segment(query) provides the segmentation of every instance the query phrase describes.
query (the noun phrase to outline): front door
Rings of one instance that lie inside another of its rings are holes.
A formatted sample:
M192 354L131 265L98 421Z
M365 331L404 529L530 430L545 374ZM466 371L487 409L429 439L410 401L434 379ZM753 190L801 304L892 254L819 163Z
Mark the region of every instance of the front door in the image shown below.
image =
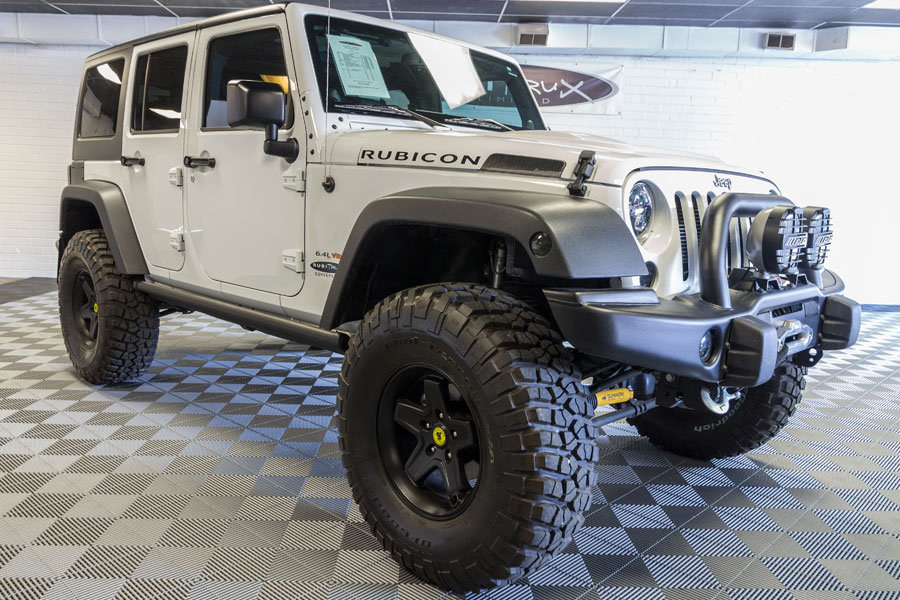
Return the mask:
M180 270L184 262L183 243L183 189L181 175L181 160L184 153L186 128L189 122L182 113L182 107L187 106L188 88L186 84L195 34L191 32L136 46L131 64L130 88L126 102L126 124L123 139L123 186L128 205L145 257L150 264L165 269Z
M304 194L297 191L295 181L300 180L305 151L302 119L294 117L293 107L297 105L295 76L288 41L284 14L200 29L197 48L203 48L204 56L198 57L192 105L196 118L189 134L186 155L195 159L196 168L184 168L188 199L187 222L193 246L202 269L212 280L281 295L296 295L304 283L299 258L303 248ZM242 79L280 83L287 94L287 122L279 133L279 140L294 136L300 141L300 157L292 165L282 158L263 153L264 134L262 130L229 127L226 118L226 91L228 82Z

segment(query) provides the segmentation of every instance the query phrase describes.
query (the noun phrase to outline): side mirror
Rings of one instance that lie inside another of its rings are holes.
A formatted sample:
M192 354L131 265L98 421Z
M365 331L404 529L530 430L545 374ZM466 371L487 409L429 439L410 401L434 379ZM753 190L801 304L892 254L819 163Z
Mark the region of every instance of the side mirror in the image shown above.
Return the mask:
M276 83L252 80L235 80L229 82L226 89L227 121L231 127L247 126L253 128L261 128L265 130L264 153L279 156L292 163L299 156L299 143L293 138L286 141L278 141L278 128L285 124L285 94L281 86Z

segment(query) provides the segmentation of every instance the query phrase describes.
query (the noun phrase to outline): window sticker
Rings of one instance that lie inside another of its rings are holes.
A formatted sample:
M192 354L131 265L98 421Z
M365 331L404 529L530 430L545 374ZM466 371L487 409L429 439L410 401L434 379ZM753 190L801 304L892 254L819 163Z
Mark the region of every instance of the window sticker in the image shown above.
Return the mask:
M333 35L328 35L331 52L345 95L384 99L391 98L370 43L351 36Z

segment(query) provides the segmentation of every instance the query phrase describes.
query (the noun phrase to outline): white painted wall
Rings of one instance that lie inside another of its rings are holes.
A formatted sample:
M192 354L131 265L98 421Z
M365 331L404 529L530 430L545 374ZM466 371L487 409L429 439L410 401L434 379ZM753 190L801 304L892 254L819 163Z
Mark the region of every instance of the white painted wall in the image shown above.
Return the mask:
M547 119L554 129L582 130L640 143L714 154L735 163L765 170L781 184L782 190L800 204L825 204L833 209L837 231L831 264L846 278L850 295L866 303L900 303L900 285L881 281L895 271L894 225L900 218L900 187L892 182L900 169L900 62L825 61L743 58L661 58L543 56L522 58L539 64L554 63L574 69L596 62L625 64L623 112L618 116L552 116ZM54 276L58 194L65 183L70 156L76 92L83 59L98 48L82 46L48 46L0 43L0 204L0 276Z

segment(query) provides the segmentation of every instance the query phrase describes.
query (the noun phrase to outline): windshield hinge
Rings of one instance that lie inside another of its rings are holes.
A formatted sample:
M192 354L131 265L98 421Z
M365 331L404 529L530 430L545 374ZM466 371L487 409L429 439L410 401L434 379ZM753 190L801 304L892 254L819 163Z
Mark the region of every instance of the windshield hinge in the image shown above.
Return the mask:
M593 173L596 163L595 152L587 150L581 152L573 173L575 179L567 185L570 195L582 197L586 195L586 188L585 181L589 179Z
M305 171L300 169L292 169L283 172L283 187L294 191L301 192L305 192Z

